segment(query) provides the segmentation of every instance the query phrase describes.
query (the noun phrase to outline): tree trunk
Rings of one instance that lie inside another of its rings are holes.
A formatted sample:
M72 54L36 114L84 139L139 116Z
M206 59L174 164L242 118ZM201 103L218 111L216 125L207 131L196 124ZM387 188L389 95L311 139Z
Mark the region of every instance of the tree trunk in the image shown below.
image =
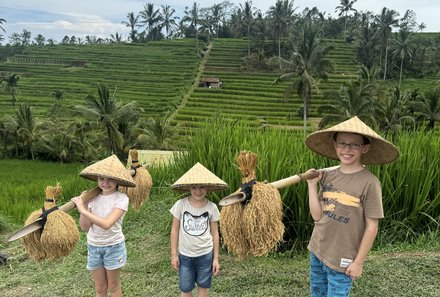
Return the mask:
M399 82L399 89L401 86L402 77L403 63L403 57L401 57L400 73Z
M280 70L282 69L281 62L281 48L280 46L281 38L279 38L278 44L279 60L279 66Z

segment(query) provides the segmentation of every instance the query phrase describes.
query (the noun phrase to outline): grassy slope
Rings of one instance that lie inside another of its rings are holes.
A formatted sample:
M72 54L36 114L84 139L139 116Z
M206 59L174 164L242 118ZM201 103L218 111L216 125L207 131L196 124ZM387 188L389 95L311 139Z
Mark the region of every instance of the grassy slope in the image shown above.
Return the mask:
M122 280L124 296L172 297L178 295L178 277L169 264L169 240L170 216L168 210L178 197L167 188L154 188L149 199L138 213L129 211L124 222L124 228L129 256L128 263L122 273ZM439 296L440 290L438 279L440 272L440 242L434 238L415 246L401 246L385 247L381 250L373 251L364 266L364 276L355 284L351 296L393 296L408 297L419 296L430 297ZM308 280L308 256L304 253L298 253L294 255L274 254L264 258L251 258L239 260L222 250L220 259L221 273L214 281L210 296L226 297L235 296L249 297L270 296L309 296ZM10 254L16 254L16 260L11 260L7 266L0 266L0 296L17 297L27 296L44 297L66 296L73 297L93 296L94 292L92 280L85 268L86 257L85 234L82 232L81 241L71 255L58 261L37 263L31 260L22 260L19 255L21 248L18 241L0 250Z

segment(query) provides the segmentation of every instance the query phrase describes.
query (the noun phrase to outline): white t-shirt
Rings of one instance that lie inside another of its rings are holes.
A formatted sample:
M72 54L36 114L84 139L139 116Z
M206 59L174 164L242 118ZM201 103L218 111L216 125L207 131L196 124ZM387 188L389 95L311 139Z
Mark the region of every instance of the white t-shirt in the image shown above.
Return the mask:
M178 248L178 252L183 255L190 257L194 257L207 254L213 250L213 239L211 234L210 225L211 222L216 222L220 220L220 214L216 204L208 200L206 205L204 207L198 208L192 206L187 198L184 198L177 201L170 210L171 214L176 218L180 220L180 224Z
M88 207L91 212L101 218L106 218L112 212L115 207L123 210L124 214L116 221L114 225L107 230L103 229L93 223L88 232L87 237L88 243L94 246L107 246L116 244L124 241L125 239L122 229L122 222L128 207L129 200L126 194L117 191L108 195L99 195L88 204Z

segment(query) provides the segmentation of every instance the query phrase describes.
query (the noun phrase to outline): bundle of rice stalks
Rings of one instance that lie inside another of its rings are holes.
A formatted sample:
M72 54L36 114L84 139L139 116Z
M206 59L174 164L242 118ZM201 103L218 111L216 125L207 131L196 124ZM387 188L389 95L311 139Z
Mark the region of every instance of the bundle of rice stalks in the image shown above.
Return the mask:
M266 256L282 240L284 233L284 225L282 222L282 202L280 194L276 188L269 184L256 181L255 172L257 157L256 153L242 151L236 159L242 175L242 183L240 191L246 194L246 199L240 203L235 203L221 208L221 225L222 237L228 250L241 258L247 255L260 256Z
M130 168L130 172L136 184L136 187L119 187L119 191L126 193L129 198L130 205L135 211L139 211L140 208L149 198L150 191L153 185L152 178L150 174L147 169L143 166L139 164L138 159L138 152L135 148L129 151L129 163L127 167Z
M79 239L79 232L75 220L66 213L58 209L55 202L61 193L62 188L58 185L54 187L50 186L46 187L46 199L42 210L35 211L27 218L25 225L30 224L41 216L43 219L43 228L23 237L23 244L28 255L32 258L38 261L43 260L54 260L70 254L76 245Z

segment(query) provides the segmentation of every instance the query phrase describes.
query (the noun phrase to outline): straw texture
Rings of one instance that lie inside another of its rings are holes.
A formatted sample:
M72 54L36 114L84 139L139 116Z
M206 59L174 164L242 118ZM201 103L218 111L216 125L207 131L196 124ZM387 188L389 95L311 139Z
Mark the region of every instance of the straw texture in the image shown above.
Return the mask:
M79 175L82 177L93 180L97 180L99 176L100 177L105 177L113 179L118 183L118 185L129 187L135 187L136 184L130 173L120 161L116 155L112 155L87 167L81 171Z
M310 149L318 154L329 158L338 160L334 146L334 142L333 135L337 132L344 132L355 133L363 135L369 139L371 144L371 147L368 152L362 155L361 162L366 165L372 165L389 163L395 160L399 157L399 151L394 145L383 138L364 123L356 116L355 117L329 128L314 132L307 136L305 143Z
M198 162L190 169L171 186L173 190L181 192L189 192L191 187L198 186L202 186L206 187L210 191L220 191L224 190L228 188L228 184L222 180L213 173L206 168L200 163Z
M141 207L149 198L150 191L153 185L152 177L146 168L140 165L138 161L138 152L135 148L129 151L129 160L132 160L127 165L128 168L130 168L130 172L137 186L133 188L134 187L119 187L119 191L126 193L129 198L129 202L131 206L135 211L139 211Z
M73 251L79 239L79 232L75 222L68 214L60 210L55 210L48 214L46 222L43 228L23 237L23 243L26 253L32 258L37 261L46 260L55 260L68 255ZM54 187L50 186L46 187L46 200L44 204L44 208L46 211L51 209L56 206L55 200L58 198L61 193L62 188L58 185ZM44 211L38 210L31 214L26 221L25 225L29 224L40 217Z

